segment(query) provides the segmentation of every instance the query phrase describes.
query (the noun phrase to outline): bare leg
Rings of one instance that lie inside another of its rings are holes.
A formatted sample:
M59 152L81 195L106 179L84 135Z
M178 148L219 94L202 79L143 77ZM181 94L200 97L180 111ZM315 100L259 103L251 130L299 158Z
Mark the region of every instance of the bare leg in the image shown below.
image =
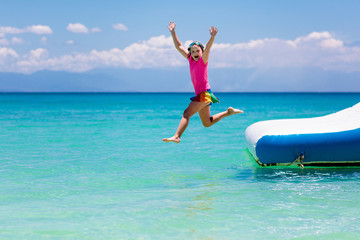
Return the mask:
M243 111L238 109L233 109L235 108L229 107L226 111L210 116L210 106L206 106L208 107L205 107L199 111L199 115L203 124L205 127L209 127L216 123L222 119L228 116L236 114L243 113Z
M172 142L179 143L180 141L180 139L183 133L186 129L189 123L190 118L196 113L198 112L208 104L209 103L202 102L198 102L192 101L184 112L178 128L174 136L169 138L164 138L163 141L166 142Z

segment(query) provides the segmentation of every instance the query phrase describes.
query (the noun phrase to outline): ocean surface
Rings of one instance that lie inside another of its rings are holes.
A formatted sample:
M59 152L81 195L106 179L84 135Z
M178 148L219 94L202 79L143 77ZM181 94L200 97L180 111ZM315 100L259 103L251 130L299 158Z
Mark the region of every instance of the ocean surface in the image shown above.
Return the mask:
M231 106L245 110L244 114L228 117L210 128L204 128L198 116L193 116L180 144L162 142L162 138L172 136L177 128L183 111L187 106L192 93L46 94L18 94L2 93L0 100L0 239L175 239L237 240L246 239L303 239L360 239L360 168L290 167L259 167L249 155L244 138L244 131L251 124L261 120L285 118L314 117L332 113L354 105L360 101L360 94L300 93L215 93L222 103L212 105L212 113L220 112Z

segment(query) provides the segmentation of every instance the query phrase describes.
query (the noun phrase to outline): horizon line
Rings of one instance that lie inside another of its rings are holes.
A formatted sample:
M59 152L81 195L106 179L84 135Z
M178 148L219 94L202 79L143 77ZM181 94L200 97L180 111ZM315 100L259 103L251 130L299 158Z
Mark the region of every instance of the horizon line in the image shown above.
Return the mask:
M187 92L164 91L1 91L0 89L0 94L194 94L194 92L186 91ZM314 94L359 94L360 91L257 91L243 91L245 92L239 91L232 92L222 91L215 91L215 93L236 94L278 94L282 93L287 94L307 94L305 93Z

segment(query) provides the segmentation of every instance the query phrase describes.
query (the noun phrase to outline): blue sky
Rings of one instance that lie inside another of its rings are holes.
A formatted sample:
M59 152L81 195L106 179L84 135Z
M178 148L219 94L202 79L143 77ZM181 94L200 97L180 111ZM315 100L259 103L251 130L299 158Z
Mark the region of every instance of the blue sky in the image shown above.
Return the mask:
M192 40L199 40L206 43L209 38L208 28L213 24L220 29L211 53L209 68L214 70L214 76L223 76L222 72L227 71L243 79L238 79L241 83L222 78L213 80L215 86L221 86L220 90L256 91L256 85L261 85L261 81L273 81L276 86L283 86L282 82L291 72L302 73L306 78L297 77L296 81L307 82L312 70L320 77L328 76L330 72L335 72L339 83L332 78L333 89L326 85L326 91L337 90L341 80L349 78L349 89L360 91L360 85L352 86L354 79L360 73L360 29L357 25L360 21L360 1L355 0L277 1L147 1L85 1L81 0L43 1L38 0L26 1L15 0L1 2L0 28L0 73L9 73L33 74L44 70L84 74L94 71L106 72L114 71L120 74L121 70L131 70L138 71L137 76L144 71L143 81L147 81L146 77L147 71L188 71L187 63L173 46L167 26L170 19L177 23L176 31L181 41L186 45ZM278 91L297 91L289 84ZM159 91L167 91L172 89L162 89L162 84L155 84ZM187 81L185 90L192 90ZM267 78L267 73L277 73ZM141 85L141 81L132 90ZM315 89L322 90L320 85ZM326 84L326 79L321 80Z

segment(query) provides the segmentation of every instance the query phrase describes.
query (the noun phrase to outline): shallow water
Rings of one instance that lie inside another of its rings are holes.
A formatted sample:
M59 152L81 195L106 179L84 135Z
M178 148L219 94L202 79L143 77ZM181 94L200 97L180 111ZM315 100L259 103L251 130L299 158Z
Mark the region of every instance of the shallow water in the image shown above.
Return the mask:
M272 119L321 116L352 106L360 100L360 94L235 94L215 93L222 103L211 106L213 113L222 111L231 105L245 110L244 114L227 118L210 128L203 128L198 116L194 116L180 144L164 143L160 140L173 134L192 94L134 94L0 94L0 148L2 152L0 174L0 239L318 239L360 239L360 182L360 168L336 168L258 167L247 151L244 136L245 128L256 121Z

